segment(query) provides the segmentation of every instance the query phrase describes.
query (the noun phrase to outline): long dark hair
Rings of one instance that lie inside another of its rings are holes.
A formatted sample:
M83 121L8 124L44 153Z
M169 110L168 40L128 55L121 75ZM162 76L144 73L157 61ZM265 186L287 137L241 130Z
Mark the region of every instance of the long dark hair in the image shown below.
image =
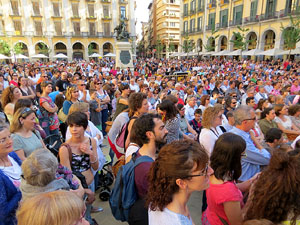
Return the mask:
M176 117L178 113L178 111L174 103L170 100L166 100L168 99L164 100L158 105L158 108L162 111L166 111L165 121L167 121Z
M225 133L219 137L215 144L210 160L211 160L211 166L214 171L214 176L218 179L224 180L225 178L231 180L237 181L241 174L241 154L245 151L246 147L246 143L243 138L239 136L232 133Z

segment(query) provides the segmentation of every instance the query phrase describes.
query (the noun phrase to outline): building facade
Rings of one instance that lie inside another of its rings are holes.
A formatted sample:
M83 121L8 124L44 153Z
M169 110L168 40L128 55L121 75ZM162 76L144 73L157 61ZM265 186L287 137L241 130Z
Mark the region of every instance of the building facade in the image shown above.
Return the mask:
M116 40L113 29L123 21L127 24L127 30L132 38L132 44L135 45L136 34L135 29L135 11L136 5L134 0L0 0L0 38L6 40L10 46L14 46L19 43L21 43L23 54L30 57L36 54L45 53L45 49L50 59L58 53L62 53L68 56L68 60L77 59L88 59L89 55L95 52L104 55L108 53L115 53Z
M218 52L224 50L232 51L237 49L230 40L235 40L234 32L241 32L237 26L250 30L245 31L246 40L251 40L246 49L251 50L256 48L262 50L266 50L275 48L286 49L283 38L281 26L287 29L291 26L290 19L290 15L296 14L296 12L299 8L300 0L183 0L181 4L182 19L181 20L181 44L188 40L193 40L195 44L194 52L206 52L208 44L214 47L214 51Z

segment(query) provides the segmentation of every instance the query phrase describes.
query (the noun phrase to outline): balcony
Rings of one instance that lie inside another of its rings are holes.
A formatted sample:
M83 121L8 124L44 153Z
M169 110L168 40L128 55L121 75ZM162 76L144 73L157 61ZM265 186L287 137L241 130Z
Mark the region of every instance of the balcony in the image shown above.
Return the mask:
M126 0L119 0L119 4L127 4L129 2Z
M90 20L96 20L97 19L95 15L90 15L92 16L88 16L87 19Z
M196 29L194 28L193 28L189 30L189 34L191 34L195 33Z
M235 26L243 24L242 23L242 19L240 20L232 20L229 22L229 26Z
M259 22L259 16L257 15L254 17L246 17L243 19L243 23L245 24Z
M210 24L206 26L206 30L215 30L215 24Z
M102 37L107 37L108 38L113 37L114 33L112 32L103 32L102 35Z
M184 36L188 35L188 31L185 31L181 32L181 35Z
M203 12L204 11L204 7L202 6L197 8L199 9L197 11L199 12Z
M101 3L111 3L111 0L101 0Z
M195 9L191 9L189 13L190 16L195 14L196 12L196 10Z
M220 21L219 28L222 29L229 27L228 26L228 21L222 21L221 23Z
M276 12L272 12L265 14L260 15L260 20L262 21L267 20L276 19L278 18L280 14L279 15L279 11L274 11Z
M221 6L225 4L229 4L229 0L220 0L220 6Z
M188 12L187 11L182 14L183 17L187 17L188 16Z
M112 19L111 15L106 15L102 17L102 20L111 20Z
M212 9L216 7L216 2L215 1L211 1L208 5L208 9Z
M195 33L202 33L203 31L201 27L197 27Z

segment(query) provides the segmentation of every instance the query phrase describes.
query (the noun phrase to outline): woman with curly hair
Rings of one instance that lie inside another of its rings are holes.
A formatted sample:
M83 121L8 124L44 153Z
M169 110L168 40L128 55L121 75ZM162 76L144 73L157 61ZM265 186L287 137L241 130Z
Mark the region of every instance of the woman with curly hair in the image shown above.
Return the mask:
M220 128L220 127L222 123L223 115L223 110L224 112L222 105L218 104L217 104L213 107L209 107L204 111L202 119L202 124L203 128L200 133L199 137L199 141L204 147L208 153L210 156L211 154L215 143L219 136L224 133L224 129Z
M255 219L267 219L277 224L299 224L300 208L300 188L299 190L300 182L300 164L299 155L293 156L288 153L281 151L275 151L271 159L268 167L262 172L254 186L247 203L247 211L245 217L246 220Z
M11 85L9 87L5 88L2 94L2 105L4 112L6 115L10 123L12 120L14 112L14 108L15 104L17 101L22 95L20 90L18 87Z
M192 225L193 222L187 207L187 203L192 192L206 190L209 186L209 177L213 172L208 163L209 158L203 147L196 142L188 140L182 141L175 141L163 147L159 152L158 157L152 165L149 174L149 187L146 199L149 210L149 225L166 224L179 225L183 224L188 225Z
M64 114L68 116L69 110L72 104L79 101L78 99L79 97L79 91L77 86L76 85L72 85L67 88L66 95L65 94L66 99L63 104L63 109L62 109Z

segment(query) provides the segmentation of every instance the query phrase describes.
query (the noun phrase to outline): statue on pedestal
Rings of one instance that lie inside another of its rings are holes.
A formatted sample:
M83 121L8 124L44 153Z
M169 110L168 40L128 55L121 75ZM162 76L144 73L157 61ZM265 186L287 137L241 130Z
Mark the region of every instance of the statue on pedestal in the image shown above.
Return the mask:
M122 21L114 30L115 33L116 31L116 37L118 41L128 41L129 37L129 33L127 32L126 25L124 21Z

